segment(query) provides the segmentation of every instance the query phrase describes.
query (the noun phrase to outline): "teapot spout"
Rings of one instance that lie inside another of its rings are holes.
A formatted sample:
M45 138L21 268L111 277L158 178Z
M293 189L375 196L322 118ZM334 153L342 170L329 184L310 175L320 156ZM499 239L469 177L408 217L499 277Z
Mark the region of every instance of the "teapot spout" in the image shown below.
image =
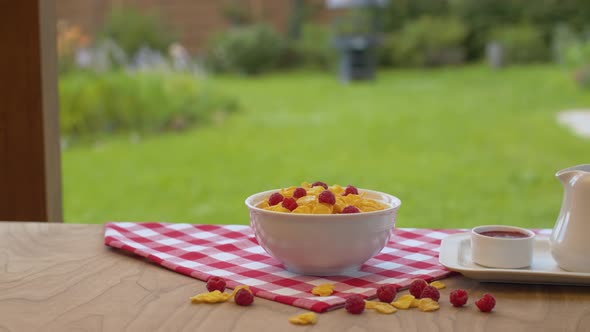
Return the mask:
M585 175L586 174L590 175L590 164L583 164L585 165L580 165L567 168L557 172L556 177L560 180L563 185L573 182L577 176Z

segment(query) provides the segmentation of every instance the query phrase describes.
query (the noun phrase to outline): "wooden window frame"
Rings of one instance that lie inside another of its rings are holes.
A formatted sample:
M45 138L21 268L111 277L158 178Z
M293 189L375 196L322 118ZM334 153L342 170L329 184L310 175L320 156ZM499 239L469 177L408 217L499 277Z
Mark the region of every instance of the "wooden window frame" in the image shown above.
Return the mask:
M3 3L0 7L0 49L0 151L0 221L38 221L63 222L62 208L58 90L55 0L22 0Z

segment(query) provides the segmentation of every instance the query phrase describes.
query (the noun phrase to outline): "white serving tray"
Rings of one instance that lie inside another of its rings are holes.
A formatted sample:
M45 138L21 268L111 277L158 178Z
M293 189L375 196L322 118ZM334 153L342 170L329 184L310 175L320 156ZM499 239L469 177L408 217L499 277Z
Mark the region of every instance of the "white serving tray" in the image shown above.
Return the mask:
M530 267L519 269L504 269L484 267L476 264L472 261L471 254L470 233L462 233L460 234L450 235L442 240L440 249L439 262L444 266L450 270L458 272L466 277L487 282L498 282L544 284L583 285L590 285L590 273L580 273L570 272L560 269L550 253L550 246L548 237L537 235L534 244L533 261Z

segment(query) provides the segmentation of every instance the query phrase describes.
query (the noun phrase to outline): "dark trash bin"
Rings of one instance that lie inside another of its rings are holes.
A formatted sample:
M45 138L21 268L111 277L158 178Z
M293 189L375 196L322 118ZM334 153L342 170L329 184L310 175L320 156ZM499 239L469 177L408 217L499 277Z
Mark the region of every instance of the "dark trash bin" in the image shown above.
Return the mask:
M329 8L340 8L355 9L351 14L340 17L334 22L334 36L333 43L339 54L339 76L341 81L346 82L357 80L372 80L376 77L377 61L377 48L379 44L380 34L380 17L379 13L381 8L387 5L388 0L327 0Z
M340 54L339 67L339 77L344 82L355 80L370 80L374 79L377 65L376 49L378 44L375 37L365 36L358 36L354 37L340 37L335 39L335 46Z

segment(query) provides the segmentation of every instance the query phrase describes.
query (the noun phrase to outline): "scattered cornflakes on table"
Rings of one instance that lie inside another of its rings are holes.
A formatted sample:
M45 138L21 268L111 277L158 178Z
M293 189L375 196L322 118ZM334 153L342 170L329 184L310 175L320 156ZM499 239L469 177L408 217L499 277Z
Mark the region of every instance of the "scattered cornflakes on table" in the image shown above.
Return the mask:
M415 298L413 295L404 295L399 298L398 300L391 303L395 308L404 310L410 308Z
M316 324L318 320L318 316L314 313L312 312L308 312L295 316L289 318L289 322L296 325L311 325Z
M203 293L199 294L192 297L190 299L192 303L220 303L225 302L231 298L232 294L224 293L223 293L218 290L215 290L211 292Z
M421 298L418 308L422 311L429 312L438 310L440 307L439 303L429 298L423 298L422 300Z
M201 303L220 303L225 302L234 297L239 290L244 289L248 290L251 294L251 291L249 287L245 285L240 285L235 287L232 293L224 293L218 290L216 290L209 292L198 294L190 298L191 302L196 304Z
M432 286L439 290L442 289L446 288L446 285L443 283L439 281L435 281L431 283L430 282L430 286Z
M334 293L334 285L328 283L324 283L314 287L311 291L311 293L317 296L328 296Z
M390 304L388 303L376 301L371 301L365 300L365 309L370 310L374 310L380 313L385 314L389 314L397 312L397 309Z

